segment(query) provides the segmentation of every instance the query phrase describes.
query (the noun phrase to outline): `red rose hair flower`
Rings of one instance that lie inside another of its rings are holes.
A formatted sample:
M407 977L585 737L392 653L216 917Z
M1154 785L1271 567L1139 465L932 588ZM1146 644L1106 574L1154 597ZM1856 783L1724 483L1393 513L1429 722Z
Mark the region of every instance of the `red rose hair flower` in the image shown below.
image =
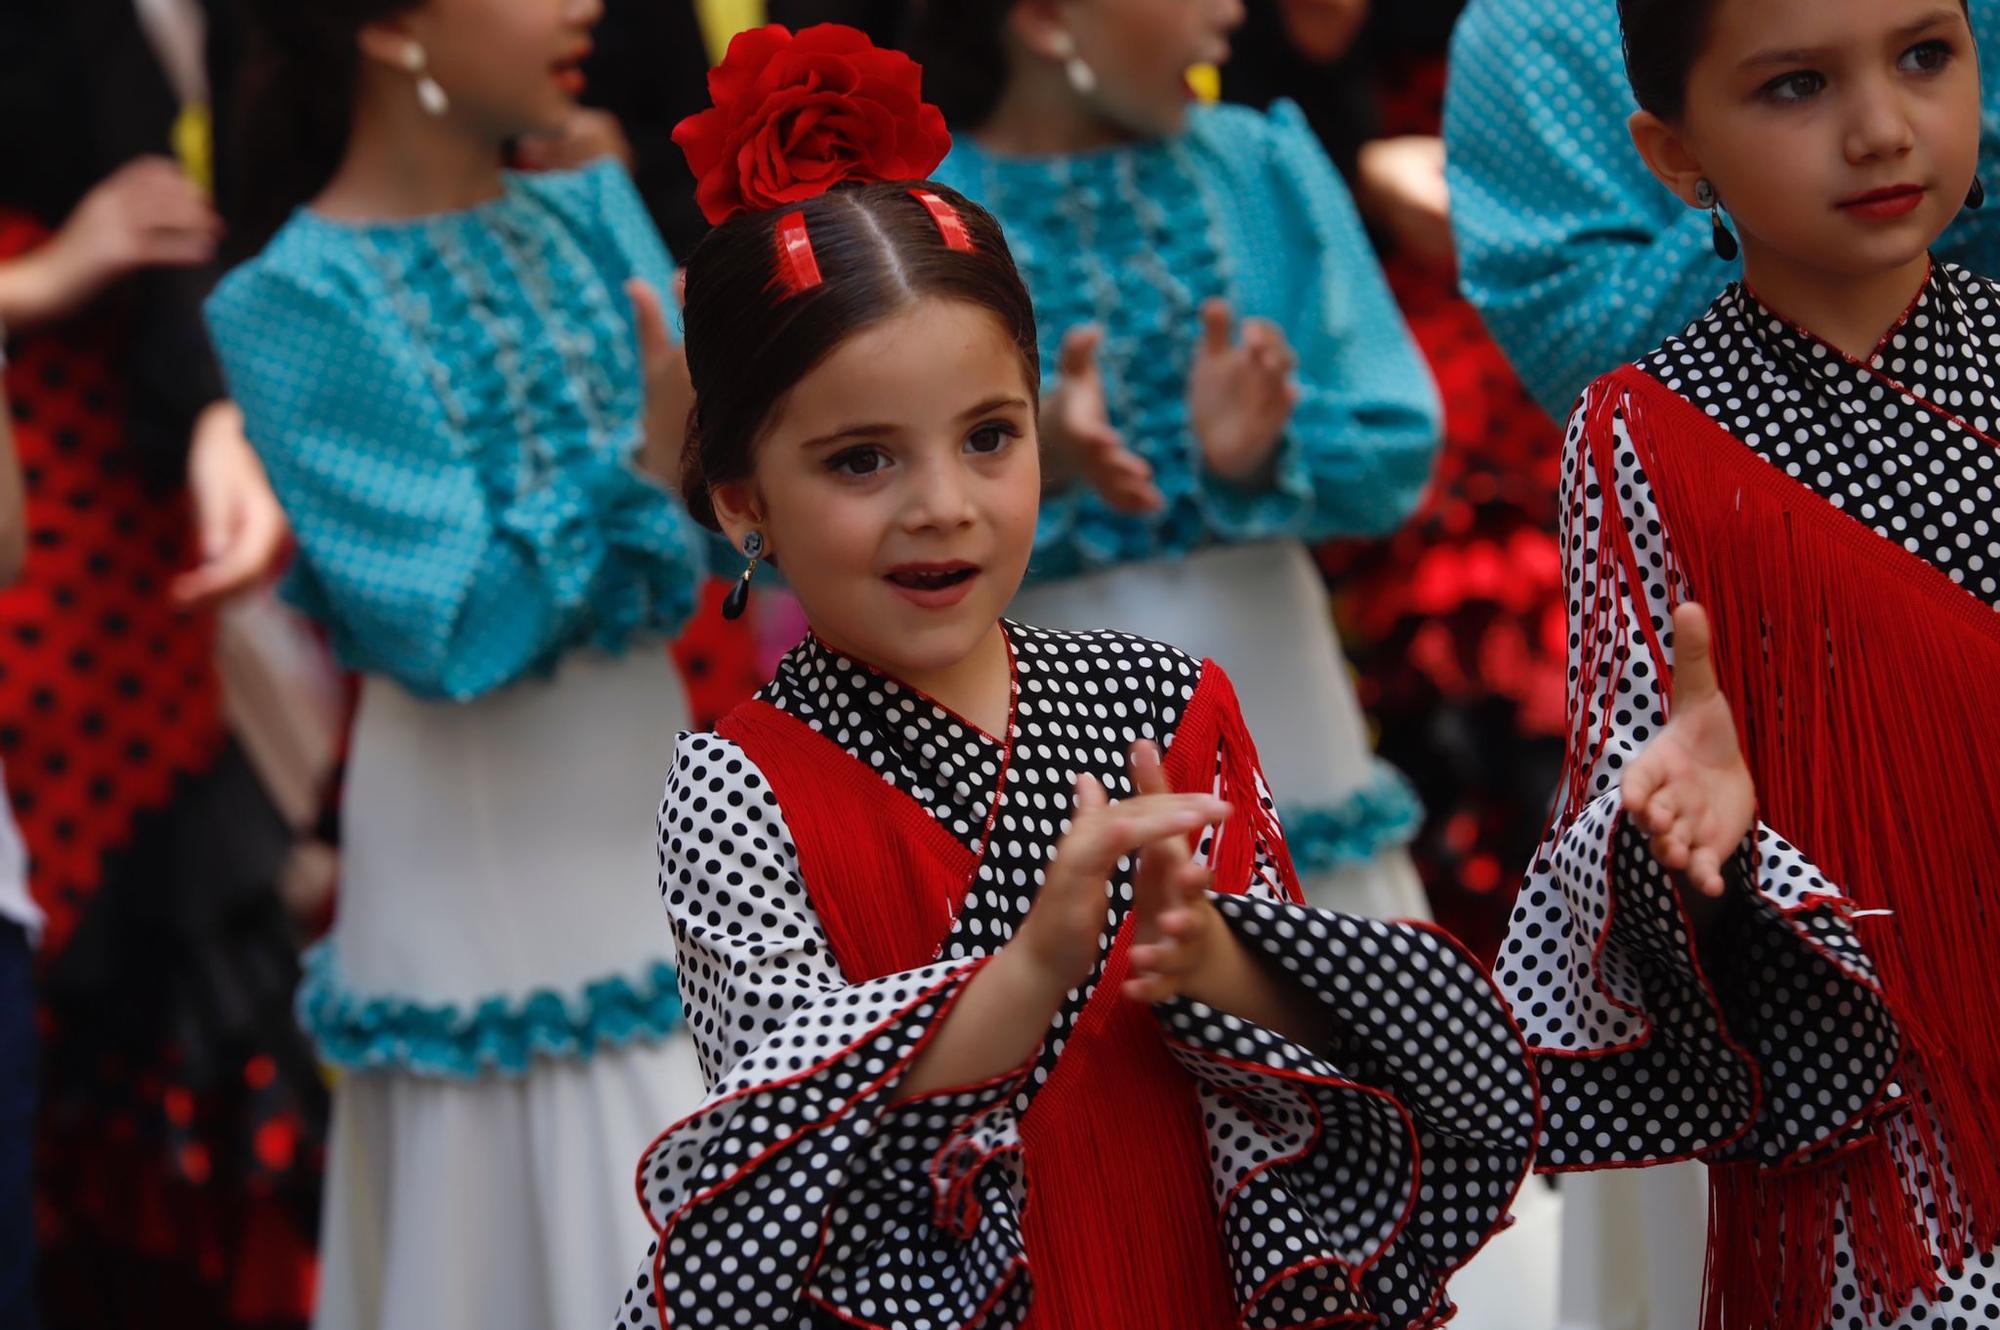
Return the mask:
M697 180L697 202L712 225L745 212L772 210L816 197L844 180L872 182L925 179L950 150L951 138L940 111L922 100L920 67L904 54L875 47L861 31L838 24L821 24L793 33L776 24L738 34L707 81L714 106L682 121L673 133Z

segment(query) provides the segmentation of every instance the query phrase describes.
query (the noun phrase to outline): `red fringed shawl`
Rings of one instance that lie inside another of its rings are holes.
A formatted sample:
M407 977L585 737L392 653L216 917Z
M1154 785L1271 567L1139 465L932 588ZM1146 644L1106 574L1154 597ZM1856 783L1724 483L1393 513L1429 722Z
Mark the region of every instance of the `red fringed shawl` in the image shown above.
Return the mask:
M1596 399L1588 426L1599 484L1616 491L1611 414L1623 416L1668 530L1677 574L1714 623L1717 674L1735 710L1766 822L1799 848L1862 909L1894 912L1858 924L1904 1038L1899 1081L1908 1098L1881 1109L1870 1130L1844 1148L1811 1151L1775 1167L1733 1162L1713 1169L1707 1330L1825 1330L1831 1315L1834 1213L1844 1215L1864 1298L1887 1310L1937 1291L1924 1207L1933 1207L1943 1253L1992 1249L2000 1235L2000 948L2000 759L2000 614L1927 563L1838 509L1754 453L1686 399L1629 366ZM1636 586L1641 574L1620 522L1608 519L1595 534L1605 569L1620 561ZM1915 1152L1893 1148L1882 1118L1895 1113L1910 1121ZM1932 406L1969 447L2000 446Z
M1133 928L1129 919L1116 939L1108 966L1048 1083L1036 1094L1021 1127L1028 1199L1023 1230L1036 1293L1027 1325L1034 1330L1099 1330L1127 1326L1159 1330L1215 1330L1239 1321L1218 1222L1207 1143L1194 1083L1174 1060L1149 1010L1121 996ZM980 861L918 804L809 726L765 703L752 701L717 726L764 773L785 813L815 911L846 977L856 983L930 964L938 957ZM1221 794L1237 808L1214 852L1215 880L1224 891L1245 889L1260 836L1279 854L1288 892L1299 895L1273 821L1259 799L1255 753L1227 677L1208 663L1164 762L1174 790L1210 792L1221 767ZM994 810L1006 794L1004 770Z

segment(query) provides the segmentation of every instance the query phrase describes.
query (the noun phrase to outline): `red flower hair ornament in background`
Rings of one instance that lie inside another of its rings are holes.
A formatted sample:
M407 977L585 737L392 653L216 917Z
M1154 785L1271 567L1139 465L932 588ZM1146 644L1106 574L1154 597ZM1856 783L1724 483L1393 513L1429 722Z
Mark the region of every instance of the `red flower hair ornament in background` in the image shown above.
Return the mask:
M903 53L877 48L861 31L842 25L821 23L794 34L779 24L742 32L731 41L723 62L709 73L708 86L714 106L682 121L673 132L697 181L697 201L709 223L718 224L745 212L774 210L812 199L844 181L924 180L950 150L951 138L940 111L921 98L921 68Z

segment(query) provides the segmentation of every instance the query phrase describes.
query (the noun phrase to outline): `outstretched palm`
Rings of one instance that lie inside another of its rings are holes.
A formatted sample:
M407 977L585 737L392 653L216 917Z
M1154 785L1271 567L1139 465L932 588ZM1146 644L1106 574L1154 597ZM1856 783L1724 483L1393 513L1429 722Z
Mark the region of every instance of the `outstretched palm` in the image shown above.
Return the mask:
M1718 687L1711 656L1711 632L1706 614L1699 605L1687 602L1674 611L1675 655L1671 716L1659 735L1627 768L1622 789L1626 814L1651 838L1651 850L1664 866L1685 876L1698 892L1718 898L1723 890L1722 868L1755 825L1757 804L1753 779L1743 756L1729 703Z

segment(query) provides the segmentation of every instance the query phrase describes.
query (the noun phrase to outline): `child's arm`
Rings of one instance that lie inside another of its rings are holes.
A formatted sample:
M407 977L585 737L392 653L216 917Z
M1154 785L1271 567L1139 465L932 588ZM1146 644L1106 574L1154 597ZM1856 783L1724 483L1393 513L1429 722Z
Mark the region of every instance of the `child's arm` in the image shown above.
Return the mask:
M0 587L10 583L18 576L25 560L27 537L23 484L11 427L11 411L6 398L4 384L0 384ZM4 365L4 353L0 353L0 365Z

